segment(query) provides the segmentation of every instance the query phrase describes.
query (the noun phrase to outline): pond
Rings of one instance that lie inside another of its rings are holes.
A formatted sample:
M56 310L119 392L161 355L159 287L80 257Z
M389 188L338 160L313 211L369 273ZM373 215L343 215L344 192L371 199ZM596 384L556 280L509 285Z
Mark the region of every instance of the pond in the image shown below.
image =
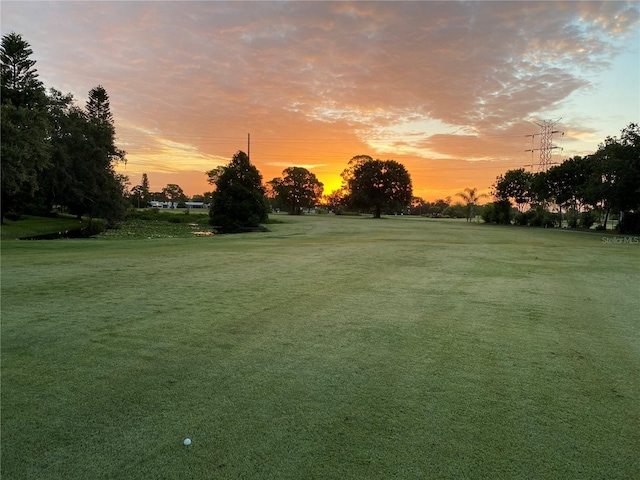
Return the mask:
M24 237L20 238L20 240L51 240L67 238L90 238L96 235L95 229L85 228L79 229L71 229L47 234Z

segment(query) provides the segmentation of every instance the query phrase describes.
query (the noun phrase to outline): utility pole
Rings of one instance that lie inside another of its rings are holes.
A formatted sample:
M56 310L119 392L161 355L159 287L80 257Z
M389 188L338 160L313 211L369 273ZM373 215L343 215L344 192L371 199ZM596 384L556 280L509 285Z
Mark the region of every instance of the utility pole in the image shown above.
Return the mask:
M248 133L248 144L247 153L247 157L249 160L250 162L250 133Z
M546 120L541 123L533 122L541 128L540 133L541 139L539 148L533 148L533 139L534 135L531 135L532 139L532 149L524 150L529 152L540 151L539 163L538 165L539 171L546 171L552 163L552 150L561 148L553 144L553 134L558 133L564 134L565 133L558 130L553 129L562 118L555 120Z

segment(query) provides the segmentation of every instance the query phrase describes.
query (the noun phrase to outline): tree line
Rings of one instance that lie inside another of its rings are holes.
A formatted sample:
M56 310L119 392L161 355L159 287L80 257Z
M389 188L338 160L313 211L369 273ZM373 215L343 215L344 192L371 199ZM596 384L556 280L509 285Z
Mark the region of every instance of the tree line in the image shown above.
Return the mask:
M1 135L1 176L2 188L1 219L26 212L48 214L53 208L79 216L102 218L113 224L124 217L127 206L146 207L153 200L180 204L188 199L178 184L169 184L159 192L151 192L147 175L143 174L141 183L128 190L128 178L115 172L115 165L126 161L125 152L115 146L115 128L108 94L101 84L91 89L84 108L77 106L73 96L52 88L46 89L39 79L29 44L14 32L3 36L0 49L2 110ZM282 175L263 184L261 175L244 152L238 151L228 164L205 172L214 192L194 196L191 200L210 204L210 222L222 231L243 231L256 228L265 221L270 210L281 210L297 215L320 204L335 213L371 213L376 218L389 213L410 213L422 215L466 217L470 221L480 210L479 202L484 196L469 188L457 194L464 202L453 204L449 198L428 202L413 196L411 177L405 166L394 160L382 160L363 155L354 156L343 171L341 188L324 196L324 186L313 173L302 167L293 166L283 170ZM631 123L619 137L608 137L593 155L572 158L543 172L533 173L521 169L511 170L497 177L492 193L496 200L483 206L480 213L485 222L552 226L563 225L563 214L571 226L591 227L596 212L604 215L604 229L611 213L620 215L619 229L629 232L640 232L640 126ZM512 201L518 206L514 214Z
M124 215L126 178L116 173L114 167L125 160L125 152L115 146L115 128L108 94L100 84L90 90L84 108L77 106L72 95L63 93L53 88L46 89L38 77L30 46L20 35L13 32L2 37L0 50L1 70L1 156L1 185L2 191L1 218L3 222L6 215L18 215L25 212L48 214L54 207L79 216L86 215L114 222Z
M203 194L196 194L189 198L178 184L168 184L159 191L151 191L147 174L143 172L140 184L131 188L127 196L128 204L134 208L145 208L151 205L151 202L171 203L179 208L186 208L185 202L189 201L198 202L205 204L209 203L211 198L211 192L206 192Z
M515 223L523 225L562 226L590 228L598 218L602 219L599 228L605 229L612 214L619 215L618 230L624 233L640 233L640 127L632 122L622 130L620 137L607 137L594 154L585 156L575 156L544 171L534 173L519 169L509 170L496 178L492 193L497 200L485 206L483 216L485 221L495 223ZM511 208L515 203L516 211Z
M123 218L128 206L147 207L152 200L180 203L188 199L178 184L169 184L159 192L150 191L148 175L143 174L141 183L128 190L128 178L115 172L115 167L126 160L126 152L116 146L114 120L110 108L110 99L104 87L99 85L90 90L84 108L77 105L72 94L45 87L38 77L30 46L19 34L12 32L3 36L0 48L2 109L1 140L2 169L1 173L2 189L1 217L26 213L47 215L55 210L81 216L104 219L111 224ZM319 203L323 193L323 185L314 174L301 167L291 167L283 171L283 176L262 184L262 177L243 152L238 152L228 164L206 172L215 191L192 198L210 203L211 223L229 231L240 231L266 221L267 212L274 208L282 208L293 214L299 214ZM353 157L343 175L344 185L338 196L342 207L370 211L377 217L390 210L401 210L411 204L411 179L404 166L392 160L375 160L367 156Z
M320 203L323 192L323 185L313 173L302 167L289 167L282 172L284 176L275 178L263 185L261 173L252 165L246 153L239 150L228 165L218 167L207 172L209 183L216 186L212 194L210 209L210 223L220 232L235 232L253 230L267 220L268 213L271 209L281 207L291 215L300 215L305 210L316 206ZM371 212L376 217L389 210L401 210L410 205L412 198L412 188L410 176L402 164L391 160L375 160L368 156L357 156L352 158L343 174L343 187L336 195L340 197L340 205Z

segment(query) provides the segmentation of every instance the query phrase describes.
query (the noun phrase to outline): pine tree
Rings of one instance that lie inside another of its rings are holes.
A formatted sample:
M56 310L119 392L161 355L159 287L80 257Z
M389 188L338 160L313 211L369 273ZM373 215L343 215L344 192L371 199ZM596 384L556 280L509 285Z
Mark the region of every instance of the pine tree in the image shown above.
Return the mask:
M125 152L115 146L115 128L108 95L103 86L97 86L91 90L86 104L87 130L85 137L90 144L90 154L88 169L91 173L91 183L88 187L86 194L92 203L89 213L91 216L104 218L111 223L123 216L125 207L124 199L125 191L124 178L116 173L114 168L117 163L125 161Z
M37 78L37 72L34 66L36 62L30 58L32 51L19 34L11 33L3 36L0 49L1 72L0 79L2 100L1 113L0 152L1 160L1 183L2 199L0 213L0 221L4 221L4 216L8 212L20 213L40 187L38 180L40 174L48 167L50 160L49 144L50 126L46 110L47 100L42 83Z
M216 188L212 195L210 210L210 223L224 233L233 233L251 230L256 228L268 219L268 206L264 195L265 190L262 184L262 178L256 167L251 164L247 155L240 150L234 156L228 166L220 168L215 182Z

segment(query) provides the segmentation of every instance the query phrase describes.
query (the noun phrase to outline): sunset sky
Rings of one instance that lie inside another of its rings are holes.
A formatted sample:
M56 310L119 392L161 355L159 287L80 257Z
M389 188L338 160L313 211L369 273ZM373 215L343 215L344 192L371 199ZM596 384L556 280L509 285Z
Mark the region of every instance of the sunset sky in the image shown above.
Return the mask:
M178 183L189 196L211 190L204 172L229 161L237 150L247 151L247 135L251 133L251 159L267 182L289 166L304 166L316 174L328 194L340 185L340 174L351 157L362 154L402 162L412 176L415 195L431 201L473 187L487 193L496 176L512 168L537 169L539 145L539 121L558 120L553 162L594 152L606 136L616 136L631 122L640 122L640 5L636 2L523 2L519 1L421 2L15 2L1 1L1 35L14 31L30 43L38 72L45 86L71 93L82 106L90 89L101 84L110 96L119 147L127 151L128 162L118 170L130 177L131 186L139 184L142 172L147 173L152 190L160 190L168 183Z

